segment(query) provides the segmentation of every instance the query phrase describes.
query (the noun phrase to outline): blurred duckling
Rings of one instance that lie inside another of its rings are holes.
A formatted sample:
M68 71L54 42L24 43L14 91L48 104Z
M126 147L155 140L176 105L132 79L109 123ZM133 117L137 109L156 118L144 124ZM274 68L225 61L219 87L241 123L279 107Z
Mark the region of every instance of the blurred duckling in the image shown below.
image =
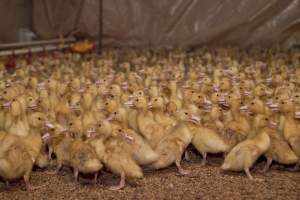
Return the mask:
M266 126L267 127L271 119L263 115L258 115L254 118L259 118L257 126L257 135L250 139L246 139L245 141L241 142L234 147L225 158L224 162L221 167L222 170L226 170L239 171L244 170L247 175L249 179L254 180L250 172L250 169L259 157L267 152L270 147L271 143L270 138L267 132Z

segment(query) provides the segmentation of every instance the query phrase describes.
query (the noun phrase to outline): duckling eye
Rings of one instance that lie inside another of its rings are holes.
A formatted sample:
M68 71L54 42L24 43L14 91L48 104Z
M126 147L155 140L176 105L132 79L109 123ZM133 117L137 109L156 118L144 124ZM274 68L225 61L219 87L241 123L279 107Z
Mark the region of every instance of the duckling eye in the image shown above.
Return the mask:
M50 83L50 80L46 81L49 83Z
M7 91L2 92L5 94L7 94Z
M286 103L282 102L280 103L283 105Z
M218 97L219 95L220 94L215 95Z
M196 92L192 91L191 91L192 94Z
M118 132L121 132L121 129L119 129Z
M296 98L299 98L299 95L296 95Z
M188 115L187 111L185 114L186 115Z
M139 96L140 95L143 93L139 92Z
M29 101L32 101L34 99L30 98L29 97Z
M136 99L136 103L137 102L140 100Z
M102 127L101 123L100 125L99 123L98 127Z
M108 104L108 102L104 104L107 106Z
M254 105L254 102L252 102L251 105Z
M114 112L115 116L117 113L118 112Z
M280 98L278 97L274 98L277 100Z
M265 121L268 121L268 118L265 118Z
M73 125L72 121L70 124L69 122L69 126L72 126Z
M229 100L231 97L232 96L228 96Z
M78 102L75 104L78 106L81 104Z
M37 119L41 121L41 117L37 117L39 118Z
M158 101L156 98L154 101Z

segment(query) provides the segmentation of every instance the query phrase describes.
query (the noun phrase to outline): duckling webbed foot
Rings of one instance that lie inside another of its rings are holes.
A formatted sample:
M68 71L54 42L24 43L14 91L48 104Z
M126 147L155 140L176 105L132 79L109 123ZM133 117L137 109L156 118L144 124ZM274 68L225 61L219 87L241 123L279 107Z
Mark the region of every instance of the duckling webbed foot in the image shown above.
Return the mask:
M58 174L62 166L62 164L58 164L58 165L55 171L50 171L52 172L49 171L45 173L49 175L54 175Z
M203 156L201 163L202 166L205 166L207 161L207 153L205 152L203 153L202 154L202 158Z
M31 191L39 189L45 186L32 186L29 181L29 177L30 176L26 175L25 174L24 179L26 187L27 192L28 191Z
M261 170L262 173L266 173L269 169L272 163L272 159L271 158L267 158L267 162L263 170Z
M252 181L262 182L265 180L258 178L253 178L253 177L250 172L250 169L249 168L245 168L244 170L248 178Z
M179 159L175 161L176 167L177 167L180 174L181 175L187 175L191 173L191 171L190 170L186 170L182 168L181 164Z
M300 165L300 161L298 161L292 170L294 172L295 172L299 171Z
M95 186L97 184L98 176L99 173L97 173L99 172L95 173L93 183Z
M112 191L119 190L125 187L125 172L122 172L121 174L121 178L120 182L118 186L113 186L108 189L110 190L114 190Z
M190 156L188 150L186 150L184 154L184 156L185 160L190 162L191 161Z

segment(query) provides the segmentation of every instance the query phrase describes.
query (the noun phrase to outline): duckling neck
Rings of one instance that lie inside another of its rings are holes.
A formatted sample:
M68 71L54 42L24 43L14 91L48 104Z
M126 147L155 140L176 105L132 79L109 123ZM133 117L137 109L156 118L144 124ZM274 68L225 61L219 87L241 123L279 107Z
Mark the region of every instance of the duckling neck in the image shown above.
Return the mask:
M233 119L236 120L240 119L242 117L239 111L239 110L238 106L232 106L231 112L232 114Z
M171 92L171 96L176 96L177 94L177 87L175 86L173 86L170 88Z
M13 175L9 172L15 171L10 169L12 169L11 163L10 163L5 159L4 158L0 158L0 176L5 177L10 177Z
M261 129L257 135L256 135L254 139L256 140L256 145L260 147L261 150L267 150L269 145L270 145L270 138L268 134L266 133L265 128L261 128Z
M153 111L153 113L159 115L163 115L163 109L161 108L155 108Z
M294 112L295 114L294 109L292 109L292 110L284 114L284 115L286 119L286 120L293 121L294 121Z
M139 108L139 113L145 115L147 114L147 108L145 107L141 107L143 108Z

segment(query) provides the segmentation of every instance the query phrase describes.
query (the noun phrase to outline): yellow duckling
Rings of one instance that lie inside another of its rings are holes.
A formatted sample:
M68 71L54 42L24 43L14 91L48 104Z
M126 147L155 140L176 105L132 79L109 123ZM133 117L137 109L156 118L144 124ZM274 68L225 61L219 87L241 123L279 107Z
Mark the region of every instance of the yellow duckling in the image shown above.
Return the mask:
M244 170L247 175L249 179L254 180L250 172L250 169L258 158L260 156L266 153L270 147L271 141L266 128L269 123L269 118L263 115L257 115L255 118L259 119L257 126L257 132L256 136L250 139L246 139L246 140L236 145L229 153L225 158L223 165L221 166L222 170L226 170L239 171Z
M159 169L167 167L175 162L180 174L184 175L189 174L189 171L183 169L181 165L181 159L184 152L187 147L192 141L193 135L186 123L194 120L192 115L186 110L181 110L177 113L177 117L179 121L177 125L172 129L170 134L166 135L159 143L155 149L155 150L160 156L158 160L153 163L149 166L152 169Z

